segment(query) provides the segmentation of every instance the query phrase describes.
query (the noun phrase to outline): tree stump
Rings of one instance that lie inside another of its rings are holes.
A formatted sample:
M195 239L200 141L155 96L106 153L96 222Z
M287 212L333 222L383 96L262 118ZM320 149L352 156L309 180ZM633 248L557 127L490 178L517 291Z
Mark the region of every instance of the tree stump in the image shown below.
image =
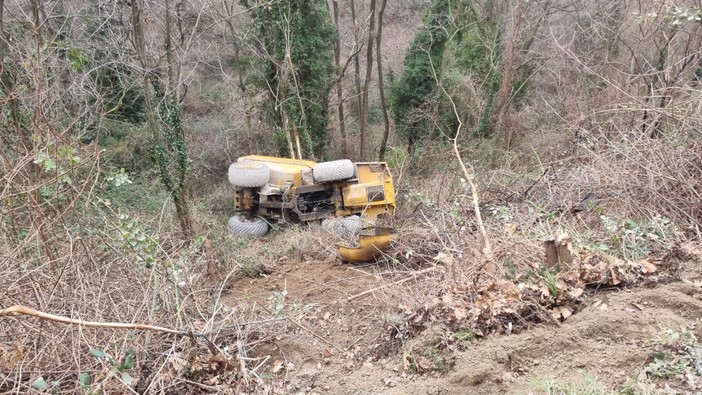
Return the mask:
M572 238L568 235L563 233L555 237L550 237L543 241L545 253L545 261L546 267L550 269L560 264L568 268L571 268L573 263L573 255Z

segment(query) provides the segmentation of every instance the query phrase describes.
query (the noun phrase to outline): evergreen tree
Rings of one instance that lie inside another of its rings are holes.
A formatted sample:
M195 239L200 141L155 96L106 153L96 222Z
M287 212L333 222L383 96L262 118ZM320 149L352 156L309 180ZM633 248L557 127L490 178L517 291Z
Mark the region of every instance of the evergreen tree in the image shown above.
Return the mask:
M424 18L424 25L416 34L404 59L404 69L399 79L393 86L391 94L391 108L398 134L407 140L409 151L413 152L415 144L426 136L430 128L431 116L425 110L430 107L436 92L438 75L442 64L448 38L447 32L450 10L449 0L435 0Z
M493 131L494 99L501 82L500 55L500 19L493 2L484 2L480 8L473 7L471 0L434 0L424 17L424 25L416 34L404 59L404 69L397 82L393 85L391 95L391 107L398 134L407 141L410 153L423 139L440 136L452 138L457 126L457 119L447 97L443 96L436 80L440 81L446 91L459 106L458 111L466 127L472 131L474 136L489 136ZM470 106L460 84L467 79L473 80L473 86L479 87L483 106Z
M328 97L333 84L334 66L334 45L336 33L325 0L293 0L274 2L261 6L254 6L246 0L241 1L249 9L257 34L258 44L263 65L259 86L268 91L269 97L264 118L280 132L285 128L299 133L305 155L311 155L320 158L324 156L328 141L327 131L328 121ZM283 152L287 148L287 144L278 144ZM285 139L279 139L279 143L283 143Z

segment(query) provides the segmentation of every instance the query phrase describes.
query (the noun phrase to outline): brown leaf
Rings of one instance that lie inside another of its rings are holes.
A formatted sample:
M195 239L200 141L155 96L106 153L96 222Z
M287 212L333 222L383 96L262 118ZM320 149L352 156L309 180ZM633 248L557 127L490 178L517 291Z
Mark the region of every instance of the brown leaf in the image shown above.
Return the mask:
M560 306L558 307L554 307L551 312L552 316L557 319L563 318L563 320L567 319L569 317L573 314L573 309L568 306Z
M492 262L487 262L483 267L484 270L488 275L493 276L495 275L497 270L496 265Z
M617 285L621 283L615 271L611 268L610 269L610 284L613 285Z
M280 372L283 368L284 364L282 360L281 362L280 360L275 362L271 370L272 373L276 373Z
M504 293L504 298L508 301L517 301L521 300L521 293L516 289L511 289Z
M410 357L409 354L405 353L403 356L403 370L406 371L410 369L411 365Z
M583 288L577 287L576 288L572 288L569 292L569 294L571 297L572 298L577 298L581 296L584 292Z
M653 263L646 261L642 261L641 264L641 272L645 274L648 274L653 273L657 271L657 267Z
M454 314L456 318L456 319L460 321L464 319L468 316L467 310L464 308L460 307L456 307L454 308L453 309Z
M329 358L334 355L334 350L328 347L325 347L323 351L323 354L324 358Z
M444 294L441 298L444 303L449 306L453 306L454 303L453 294L450 290Z
M573 314L573 310L571 307L567 306L562 306L560 309L560 314L564 320L565 320Z

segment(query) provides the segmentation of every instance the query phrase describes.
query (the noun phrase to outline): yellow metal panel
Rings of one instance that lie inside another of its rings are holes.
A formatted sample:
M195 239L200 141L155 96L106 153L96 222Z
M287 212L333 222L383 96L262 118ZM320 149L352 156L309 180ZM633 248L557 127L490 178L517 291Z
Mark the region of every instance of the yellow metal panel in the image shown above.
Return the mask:
M343 199L345 207L365 208L369 209L374 206L386 208L392 211L395 207L395 193L391 175L385 163L378 163L362 162L356 164L356 173L357 181L350 182L342 188ZM384 193L384 200L376 201L370 201L367 188L377 187L381 186Z
M270 170L270 174L269 183L283 187L285 183L290 181L297 185L301 184L302 180L302 171L307 171L312 169L316 163L314 161L283 158L255 155L250 155L239 158L237 162L260 162L265 163Z
M361 234L358 247L352 247L341 245L337 245L337 251L339 255L344 261L351 262L366 262L371 261L379 257L382 253L389 245L392 240L396 237L397 233L394 229L381 227L376 227L371 234Z
M302 160L286 158L274 157L270 156L254 155L247 155L249 156L240 157L237 161L255 161L269 163L285 164L292 165L303 166L311 168L317 163L309 160Z

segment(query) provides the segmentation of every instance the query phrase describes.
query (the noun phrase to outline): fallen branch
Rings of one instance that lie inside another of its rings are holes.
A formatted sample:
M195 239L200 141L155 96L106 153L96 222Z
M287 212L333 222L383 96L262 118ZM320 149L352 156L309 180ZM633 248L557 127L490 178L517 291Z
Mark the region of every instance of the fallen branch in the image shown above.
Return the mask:
M0 317L14 315L23 315L36 317L45 320L67 324L79 325L87 327L122 329L126 329L161 332L191 337L198 336L205 336L202 334L195 334L191 332L180 331L168 328L144 324L117 323L111 322L97 322L80 320L58 315L50 314L20 305L16 305L5 309L0 310Z

